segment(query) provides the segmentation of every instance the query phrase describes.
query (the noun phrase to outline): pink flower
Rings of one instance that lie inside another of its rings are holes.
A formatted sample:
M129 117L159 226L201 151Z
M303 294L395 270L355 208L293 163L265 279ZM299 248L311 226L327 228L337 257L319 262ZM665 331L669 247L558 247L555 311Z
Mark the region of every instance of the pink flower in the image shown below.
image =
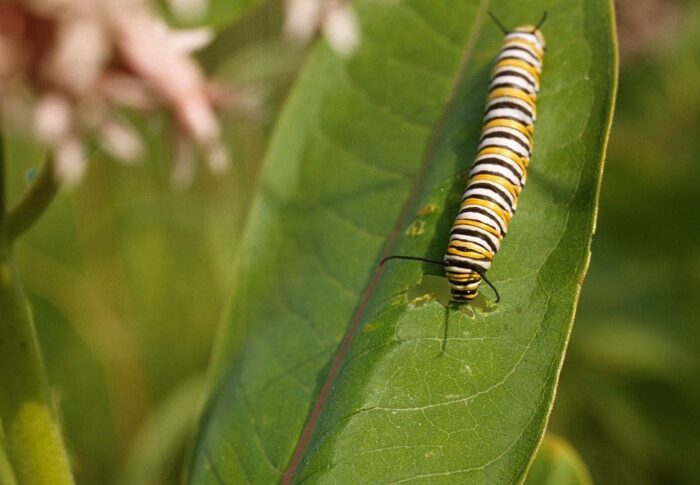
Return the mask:
M347 1L343 0L285 0L285 24L284 29L287 36L296 41L303 43L309 42L317 31L321 31L331 47L340 55L347 56L351 55L358 47L360 38L357 20L353 10Z
M226 169L228 156L220 138L221 128L216 110L223 104L221 92L230 91L229 97L245 97L245 92L222 88L209 82L190 54L210 41L211 35L207 30L173 31L143 0L26 0L0 2L0 109L30 112L30 131L52 151L56 176L66 184L76 184L85 169L84 139L89 135L94 137L102 148L117 159L131 163L138 161L143 155L142 139L119 114L121 107L145 113L161 108L172 114L178 135L173 156L179 166L175 173L193 173L192 167L185 169L182 164L194 164L195 147L213 171ZM239 106L253 109L256 103L251 99ZM179 0L184 9L188 2L205 0ZM15 116L19 123L24 116Z

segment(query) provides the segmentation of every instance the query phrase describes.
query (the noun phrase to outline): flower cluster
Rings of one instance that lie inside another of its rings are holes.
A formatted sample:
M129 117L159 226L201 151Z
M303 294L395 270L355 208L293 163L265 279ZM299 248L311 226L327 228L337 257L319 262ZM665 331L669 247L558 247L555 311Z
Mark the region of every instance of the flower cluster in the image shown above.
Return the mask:
M255 113L258 106L253 91L222 86L208 80L190 54L211 41L211 34L207 29L177 30L170 29L147 0L0 0L0 115L25 129L50 149L56 178L68 186L79 181L86 168L85 140L94 139L102 149L124 163L134 163L142 158L144 150L142 138L123 117L123 108L144 114L160 110L170 113L174 121L170 138L173 148L174 180L186 184L193 175L195 153L199 152L212 171L222 171L228 165L228 153L221 141L221 128L217 113L223 109ZM341 55L350 55L358 46L359 34L354 12L346 0L286 0L285 34L296 41L307 42L320 30L333 48ZM192 19L205 13L208 0L168 0L168 4L175 13Z
M86 168L85 138L92 135L100 146L114 157L125 162L137 162L144 151L139 134L120 115L121 107L144 113L162 109L170 113L175 121L171 138L174 144L174 175L184 181L191 175L195 149L199 151L212 170L219 171L226 167L228 156L219 136L221 131L217 110L226 106L246 110L254 109L254 100L243 92L225 88L208 81L190 54L208 43L211 37L207 30L174 31L168 27L145 0L13 0L0 2L0 106L6 118L23 125L51 149L56 177L66 184L75 184Z

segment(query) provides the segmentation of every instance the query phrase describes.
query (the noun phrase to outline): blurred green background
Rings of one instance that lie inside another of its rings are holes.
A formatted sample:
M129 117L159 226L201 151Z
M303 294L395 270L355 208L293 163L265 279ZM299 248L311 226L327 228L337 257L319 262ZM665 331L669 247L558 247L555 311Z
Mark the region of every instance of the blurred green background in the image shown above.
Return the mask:
M197 410L203 398L206 369L217 325L230 293L237 246L272 124L303 61L305 54L280 40L281 13L277 2L268 2L224 33L200 57L209 72L220 79L255 84L266 96L268 109L259 120L226 120L226 134L235 164L227 175L215 178L201 169L193 187L184 192L171 189L166 151L160 136L164 119L147 119L143 131L150 134L151 156L145 165L128 169L95 154L86 180L75 191L61 194L41 221L17 246L17 258L33 302L43 352L61 412L79 483L177 484ZM581 454L596 483L697 483L700 475L700 301L695 294L700 285L700 190L700 16L700 1L626 0L617 2L621 57L618 104L609 149L591 267L585 286L549 429L570 441ZM44 153L14 135L8 151L11 164L11 194L16 200L26 187L27 170L40 166Z
M549 429L570 440L581 454L597 483L631 483L688 484L700 482L700 301L697 294L700 287L700 189L700 3L677 1L616 1L621 58L618 98L604 175L598 224L593 243L592 263L584 288Z

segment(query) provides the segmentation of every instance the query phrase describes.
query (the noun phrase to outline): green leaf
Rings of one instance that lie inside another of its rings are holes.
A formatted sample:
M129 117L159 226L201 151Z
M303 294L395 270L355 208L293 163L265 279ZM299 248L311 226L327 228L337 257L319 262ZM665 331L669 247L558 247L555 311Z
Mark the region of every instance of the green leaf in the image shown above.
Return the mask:
M568 442L556 436L548 435L544 440L531 467L524 484L529 485L592 485L592 480L586 466L577 452Z
M208 3L208 12L204 23L209 26L219 29L227 27L262 3L261 0L210 0Z
M171 23L181 27L196 26L207 26L218 30L222 30L229 26L261 4L263 0L210 0L206 2L207 10L203 18L190 20L176 18L174 14L165 5L161 4L161 8L164 13Z
M16 480L10 463L5 449L6 445L1 429L0 432L0 484L5 485L16 485Z
M398 2L357 1L364 44L351 60L340 60L323 44L311 56L276 128L241 250L236 289L214 363L214 391L201 422L189 477L189 483L274 483L285 477L296 482L387 483L404 481L509 483L521 479L543 435L570 331L580 287L588 264L603 160L616 84L616 55L611 4L605 0L537 1L406 0ZM545 9L550 16L543 28L548 44L539 102L534 153L528 180L509 233L488 275L501 291L502 303L492 305L490 293L468 307L447 309L439 299L421 297L444 283L438 269L413 262L394 262L378 269L381 255L402 254L441 258L475 151L490 69L503 35L486 14L490 7L508 27L537 21Z
M124 474L118 482L124 485L143 485L157 483L163 479L162 475L163 471L172 469L187 435L190 430L195 411L200 402L204 383L201 375L197 374L186 379L181 383L152 411L135 440L126 463Z

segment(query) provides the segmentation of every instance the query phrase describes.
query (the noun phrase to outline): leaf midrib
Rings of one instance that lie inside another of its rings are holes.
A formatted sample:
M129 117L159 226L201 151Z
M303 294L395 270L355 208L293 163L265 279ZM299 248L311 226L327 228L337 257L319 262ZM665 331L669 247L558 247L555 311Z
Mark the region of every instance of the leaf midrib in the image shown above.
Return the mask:
M389 255L399 239L401 229L409 218L413 205L421 190L421 184L434 157L436 148L443 137L447 119L457 99L458 87L464 78L484 22L490 0L480 0L478 10L469 36L463 52L461 61L441 117L431 135L424 154L422 163L406 200L400 212L395 225L388 237L382 253L382 257ZM365 289L348 328L333 357L326 377L313 405L307 421L281 481L283 485L291 484L305 453L332 386L340 372L348 350L376 288L381 274L381 268L377 267Z

